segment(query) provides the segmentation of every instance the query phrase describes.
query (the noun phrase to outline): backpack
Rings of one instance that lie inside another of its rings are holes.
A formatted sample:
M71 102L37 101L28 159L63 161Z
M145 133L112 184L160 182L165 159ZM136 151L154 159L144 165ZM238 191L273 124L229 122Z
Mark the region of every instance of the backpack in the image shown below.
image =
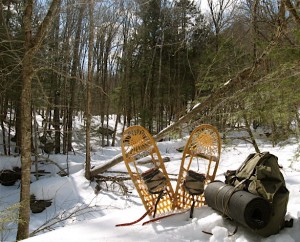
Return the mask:
M268 152L261 153L251 153L237 170L228 170L225 175L225 183L233 186L237 186L241 189L264 198L271 204L271 210L272 210L270 219L268 223L264 228L256 230L253 232L265 237L278 233L285 225L285 217L289 196L289 192L285 185L285 181L278 164L278 158Z

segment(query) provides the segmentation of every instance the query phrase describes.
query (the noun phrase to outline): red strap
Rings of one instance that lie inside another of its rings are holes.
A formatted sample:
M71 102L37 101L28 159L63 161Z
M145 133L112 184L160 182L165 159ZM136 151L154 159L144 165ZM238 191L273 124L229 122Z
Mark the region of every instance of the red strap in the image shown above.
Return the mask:
M149 210L144 213L146 214L144 214L138 219L132 222L128 223L118 224L114 226L118 227L125 226L129 226L139 222L140 221L148 215L152 210L153 209L149 209Z
M187 212L189 210L183 210L183 211L170 214L166 215L151 219L147 221L142 224L143 226L150 223L163 219L169 217L180 214Z

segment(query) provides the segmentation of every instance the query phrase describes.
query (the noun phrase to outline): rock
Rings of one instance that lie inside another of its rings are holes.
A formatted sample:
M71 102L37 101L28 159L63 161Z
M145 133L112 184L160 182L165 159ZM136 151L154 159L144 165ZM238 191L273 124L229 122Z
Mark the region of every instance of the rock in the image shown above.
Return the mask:
M30 197L30 208L33 214L34 213L40 213L44 211L47 207L51 206L52 202L50 198L50 200L37 200L34 194L33 193Z
M17 180L21 179L21 169L18 167L14 167L13 170L4 170L0 171L0 183L5 186L13 186Z

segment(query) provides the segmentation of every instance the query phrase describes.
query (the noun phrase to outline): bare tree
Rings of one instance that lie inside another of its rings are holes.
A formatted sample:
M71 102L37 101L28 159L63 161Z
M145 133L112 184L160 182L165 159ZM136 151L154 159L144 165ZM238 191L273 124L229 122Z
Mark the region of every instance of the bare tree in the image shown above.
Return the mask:
M238 0L207 0L211 16L215 34L216 38L216 49L218 52L219 46L219 38L221 30L226 26L232 17L232 15L234 12L234 8L237 1Z
M70 87L69 85L70 91L70 99L68 102L67 116L66 135L65 139L66 143L65 142L66 147L64 147L64 153L65 153L72 150L72 143L73 115L73 111L75 110L75 106L77 102L77 98L76 95L78 87L78 79L80 76L80 45L82 41L81 35L82 31L83 20L86 6L84 0L79 1L80 5L79 6L79 14L76 27L77 27L75 35L72 64L71 71L71 78L72 76Z
M86 160L85 175L86 179L90 180L91 176L90 174L91 162L91 158L90 151L91 153L90 141L91 119L91 85L93 77L93 53L94 31L94 23L93 19L94 1L92 0L88 0L89 20L89 32L88 53L88 74L86 84L86 100L87 98L86 105Z
M21 166L22 172L20 198L19 223L17 234L17 240L27 239L29 235L30 207L30 189L31 155L31 122L32 118L31 111L31 85L34 74L33 64L32 64L34 56L41 46L52 20L56 13L57 8L61 0L54 0L52 1L47 14L42 23L39 25L38 30L34 36L33 34L32 19L34 4L34 0L26 0L25 4L23 20L24 26L24 46L25 52L22 61L22 82L21 105L21 148Z

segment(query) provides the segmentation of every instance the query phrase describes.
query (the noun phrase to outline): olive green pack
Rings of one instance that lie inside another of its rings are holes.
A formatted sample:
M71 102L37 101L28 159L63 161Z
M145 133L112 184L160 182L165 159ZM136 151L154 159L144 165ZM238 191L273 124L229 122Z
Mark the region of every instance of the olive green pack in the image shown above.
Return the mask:
M278 158L268 152L264 152L262 153L258 153L250 154L240 167L239 169L233 171L231 170L226 172L225 177L226 178L225 183L234 186L238 186L239 188L260 196L266 199L270 202L272 209L272 213L268 224L263 228L253 232L265 237L278 233L285 225L285 218L289 196L289 192L285 185L285 181L278 164Z

